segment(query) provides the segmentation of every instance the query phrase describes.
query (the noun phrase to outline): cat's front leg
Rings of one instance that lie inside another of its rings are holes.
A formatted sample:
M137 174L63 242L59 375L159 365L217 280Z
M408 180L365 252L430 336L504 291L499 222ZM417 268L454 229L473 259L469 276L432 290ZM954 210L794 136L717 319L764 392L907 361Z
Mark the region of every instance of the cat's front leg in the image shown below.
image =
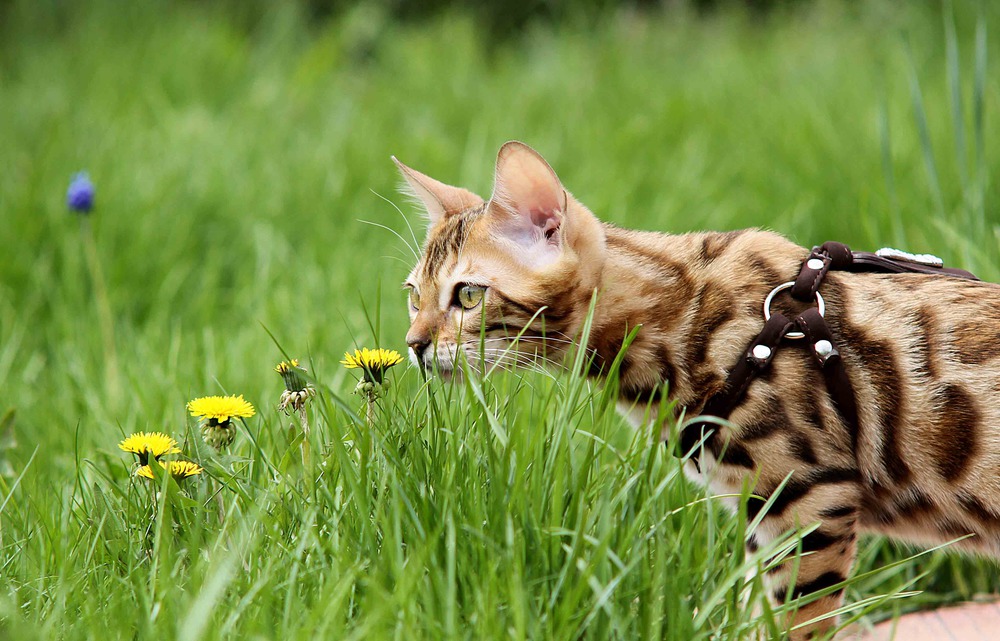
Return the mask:
M837 482L825 483L813 473L811 478L802 481L790 480L751 539L750 547L762 546L785 532L818 523L818 527L801 538L801 555L794 555L767 571L764 578L774 605L781 605L791 598L805 597L825 590L829 594L803 604L783 621L792 641L822 638L837 624L836 617L830 616L819 621L809 622L824 617L843 604L843 589L826 590L846 580L855 561L857 542L857 490L853 483Z

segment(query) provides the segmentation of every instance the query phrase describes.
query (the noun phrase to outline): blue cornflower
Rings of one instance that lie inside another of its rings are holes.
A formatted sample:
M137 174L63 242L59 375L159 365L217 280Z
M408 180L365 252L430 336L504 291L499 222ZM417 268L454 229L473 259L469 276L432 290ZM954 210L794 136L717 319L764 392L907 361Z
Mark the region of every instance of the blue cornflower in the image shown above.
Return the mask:
M74 175L67 192L67 204L70 210L82 214L86 214L90 212L93 206L95 191L94 186L86 172L80 172Z

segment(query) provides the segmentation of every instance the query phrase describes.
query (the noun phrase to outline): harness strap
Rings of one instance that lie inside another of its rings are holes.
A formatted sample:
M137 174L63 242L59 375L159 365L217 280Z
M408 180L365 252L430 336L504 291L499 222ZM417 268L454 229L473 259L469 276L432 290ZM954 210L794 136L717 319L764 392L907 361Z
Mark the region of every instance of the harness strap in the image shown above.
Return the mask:
M944 267L941 259L930 255L915 255L888 248L884 248L875 253L865 252L852 252L849 247L841 243L830 241L812 249L791 289L791 295L798 300L808 302L812 300L828 270L859 272L904 273L917 273L979 280L976 276L965 270Z
M827 323L815 308L809 308L796 319L795 324L805 335L807 343L822 373L833 404L852 437L852 447L856 447L859 429L858 411L854 389L843 365L842 358L835 339Z
M722 389L708 400L699 415L716 420L695 419L680 431L681 453L691 452L691 459L700 470L698 452L692 451L699 443L711 450L715 449L719 418L724 421L742 401L749 386L756 377L767 370L783 340L803 337L821 371L834 406L852 438L852 446L856 448L859 430L858 410L854 389L845 369L835 338L823 316L823 305L817 291L830 269L857 272L914 273L947 276L973 280L980 280L968 271L944 267L939 258L927 255L914 255L890 249L882 249L875 253L853 252L843 243L827 242L812 249L795 281L776 287L765 303L766 321L762 330L730 371ZM819 308L810 308L791 321L779 313L770 314L768 304L773 295L790 286L792 297L802 301L818 300Z
M794 324L780 313L774 313L766 322L761 332L750 343L744 354L730 371L723 389L709 399L701 413L705 416L712 416L724 419L741 403L747 389L754 378L769 367L780 343ZM690 452L704 437L706 446L713 437L718 423L710 421L696 421L685 426L679 435L682 453ZM692 455L693 460L697 463L697 455Z

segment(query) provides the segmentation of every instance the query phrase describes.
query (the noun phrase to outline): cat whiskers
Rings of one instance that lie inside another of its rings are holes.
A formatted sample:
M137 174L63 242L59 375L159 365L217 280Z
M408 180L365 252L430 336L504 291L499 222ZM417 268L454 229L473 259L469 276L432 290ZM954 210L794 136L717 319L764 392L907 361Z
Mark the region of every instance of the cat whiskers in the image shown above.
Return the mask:
M543 366L548 365L558 368L562 367L560 363L538 352L530 353L524 353L517 350L515 345L512 344L503 348L497 348L485 347L481 349L476 349L476 354L480 357L482 365L489 368L484 370L487 376L497 369L509 371L519 368L540 373L554 379L553 374Z
M518 359L514 357L503 357L492 360L489 364L489 368L485 375L490 376L497 370L510 372L519 371L528 371L540 374L552 380L556 380L555 375L545 367L535 361L531 360Z
M499 342L504 342L514 345L521 343L533 346L544 347L548 345L552 345L554 350L563 350L567 346L576 346L578 342L567 338L559 338L549 335L537 335L522 334L518 335L511 335L480 338L478 340L484 343Z
M537 340L543 342L563 343L575 345L576 341L543 335L511 335L513 336L491 337L487 337L479 340L488 341L509 341L511 342Z
M403 220L409 231L413 242L412 244L400 234L388 226L370 221L362 220L358 220L360 222L381 228L388 231L394 235L405 244L415 259L419 260L419 255L416 250L420 245L407 217L397 205L388 198L380 194L374 190L370 190L372 194L380 198L394 208Z
M564 356L567 347L579 347L579 342L571 339L565 334L561 332L555 332L567 338L556 338L550 335L528 335L480 338L482 345L489 347L485 343L505 341L511 346L506 349L515 349L516 342L522 342L532 346L537 346L542 348L551 347L553 352L560 356L558 361L544 353L536 352L534 358L550 365L557 369L566 370L567 366ZM596 357L596 351L592 348L586 349L588 359Z

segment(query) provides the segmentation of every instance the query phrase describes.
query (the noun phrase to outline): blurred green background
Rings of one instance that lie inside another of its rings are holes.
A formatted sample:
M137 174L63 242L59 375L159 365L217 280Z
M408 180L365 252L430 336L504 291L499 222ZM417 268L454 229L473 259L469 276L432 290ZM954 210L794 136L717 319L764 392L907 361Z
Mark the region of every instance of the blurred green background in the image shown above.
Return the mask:
M402 295L395 292L413 259L398 238L361 220L389 226L410 238L402 212L422 239L420 216L399 196L390 154L435 177L488 195L495 151L506 139L523 139L545 155L571 191L601 217L627 226L675 232L760 226L783 232L805 246L835 238L865 248L895 243L995 275L997 263L975 258L978 250L997 256L992 233L967 247L964 225L994 200L996 165L976 160L975 117L987 123L997 107L997 75L985 77L979 115L973 105L976 20L991 24L996 6L958 3L954 12L964 149L957 154L945 36L946 19L938 3L797 3L760 14L734 2L704 13L682 4L658 10L625 8L532 23L498 41L473 12L445 11L402 22L383 4L347 6L322 19L300 4L104 3L5 2L0 35L0 190L2 381L6 404L23 408L18 429L54 455L65 449L65 430L82 422L86 439L104 440L107 422L156 425L179 419L175 399L218 380L235 389L259 391L259 372L274 359L261 323L294 350L330 363L367 330L362 308L381 282L387 345L401 346L406 323ZM107 394L98 318L78 225L63 203L69 177L87 170L99 190L92 224L113 312L124 396ZM912 97L918 83L936 175L930 178Z
M240 392L264 407L279 383L271 369L282 356L267 331L291 354L310 359L318 381L344 393L352 384L337 363L346 348L374 343L402 350L407 317L400 285L414 259L403 239L423 238L423 219L397 191L399 181L390 154L427 174L488 196L495 152L506 139L522 139L545 155L570 190L600 217L625 226L674 232L756 226L774 229L807 246L835 238L863 250L889 245L935 254L995 281L1000 275L995 147L1000 81L988 57L1000 49L1000 6L990 2L595 2L462 3L70 2L5 0L0 5L0 405L5 499L33 453L35 458L19 489L28 497L73 480L81 457L112 457L120 435L137 430L182 429L186 400L207 393ZM97 187L91 238L64 202L69 178L85 169ZM938 588L951 597L989 588L991 572L955 562ZM16 558L19 549L8 533L5 557Z

